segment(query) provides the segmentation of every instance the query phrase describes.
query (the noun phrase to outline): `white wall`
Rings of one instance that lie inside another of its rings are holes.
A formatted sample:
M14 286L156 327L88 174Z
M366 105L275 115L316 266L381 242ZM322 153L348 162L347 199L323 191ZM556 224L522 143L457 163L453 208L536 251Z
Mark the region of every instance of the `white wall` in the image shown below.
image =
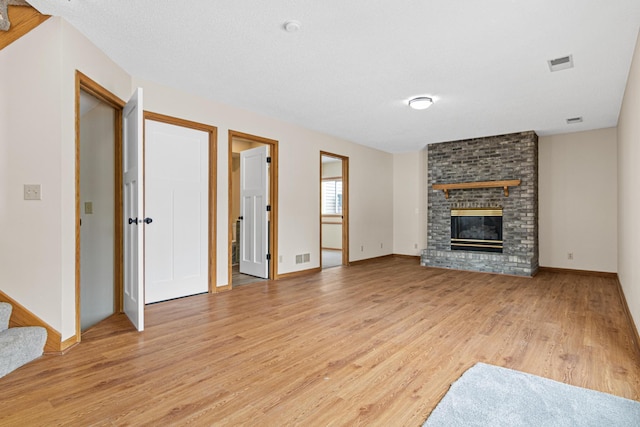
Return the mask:
M393 192L393 207L394 211L393 222L393 236L394 242L393 253L397 254L418 256L426 246L427 223L426 218L427 203L426 198L426 181L427 149L418 152L394 154L393 159L394 168L393 181L394 185Z
M3 154L3 178L0 182L0 193L3 197L0 212L0 288L6 293L61 333L63 341L75 334L75 72L78 68L119 97L126 98L131 92L131 78L83 36L60 18L52 17L28 34L0 51L0 90L4 113L0 118L0 150ZM42 201L23 201L22 184L42 184Z
M127 99L133 90L132 78L65 21L54 17L0 52L1 81L0 154L1 170L0 193L2 200L0 207L0 289L59 331L64 341L75 333L75 69L79 70L122 99ZM227 284L228 159L227 130L231 129L280 140L279 201L279 250L283 260L278 266L278 273L285 273L319 266L319 151L324 150L350 157L351 189L351 261L388 254L392 246L392 156L388 154L253 113L209 101L203 98L138 80L136 84L145 87L145 109L218 126L218 210L217 273L218 285ZM42 184L43 200L35 202L22 200L22 184ZM295 265L295 255L308 252L312 255L310 264Z
M0 169L3 176L0 183L2 197L0 213L0 289L59 331L62 324L61 302L62 298L61 267L61 190L60 186L61 168L61 115L60 111L61 93L61 63L60 20L51 18L28 34L0 51L0 101L5 112L0 117L0 145L4 154L4 163ZM23 184L42 184L42 201L23 201Z
M539 226L540 266L549 267L608 272L617 272L617 169L616 128L549 136L539 137ZM573 260L568 259L568 253L573 253Z
M278 228L279 254L282 258L277 269L279 274L320 267L319 220L320 150L350 157L350 261L391 254L393 220L392 207L389 202L392 198L393 160L392 155L251 112L218 103L147 81L134 79L134 85L143 87L145 99L145 109L218 127L217 258L217 285L222 286L228 283L227 263L228 197L228 129L235 130L279 141L279 217ZM295 255L310 252L311 263L295 265Z
M618 275L630 310L635 322L636 328L640 327L640 224L638 217L640 210L640 79L640 45L637 44L629 76L618 123Z

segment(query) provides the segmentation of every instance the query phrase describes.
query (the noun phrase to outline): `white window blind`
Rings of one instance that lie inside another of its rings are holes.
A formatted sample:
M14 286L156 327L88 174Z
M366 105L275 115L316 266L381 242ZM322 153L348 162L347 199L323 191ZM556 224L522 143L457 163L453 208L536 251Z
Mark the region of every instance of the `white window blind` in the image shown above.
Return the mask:
M322 214L342 214L342 182L341 178L336 180L322 180Z

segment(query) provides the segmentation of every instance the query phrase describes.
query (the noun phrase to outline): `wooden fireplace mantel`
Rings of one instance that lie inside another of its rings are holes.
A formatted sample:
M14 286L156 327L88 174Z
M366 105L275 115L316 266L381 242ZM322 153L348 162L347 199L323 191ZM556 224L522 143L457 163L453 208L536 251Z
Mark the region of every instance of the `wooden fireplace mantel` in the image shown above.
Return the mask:
M460 189L496 188L503 188L504 192L504 195L508 197L509 193L509 187L514 186L519 186L522 180L518 179L516 180L488 181L472 182L451 183L447 184L433 184L432 187L435 190L444 190L445 198L449 199L449 190Z

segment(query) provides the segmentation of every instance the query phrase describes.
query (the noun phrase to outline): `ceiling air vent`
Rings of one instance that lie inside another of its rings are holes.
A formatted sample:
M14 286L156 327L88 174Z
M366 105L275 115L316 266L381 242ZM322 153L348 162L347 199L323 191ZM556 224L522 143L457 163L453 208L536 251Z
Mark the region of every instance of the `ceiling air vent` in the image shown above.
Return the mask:
M570 118L566 119L567 124L575 124L583 122L583 118L581 117L573 117L575 118Z
M573 68L573 60L572 55L568 55L560 58L552 59L547 61L551 72L553 72L571 68Z

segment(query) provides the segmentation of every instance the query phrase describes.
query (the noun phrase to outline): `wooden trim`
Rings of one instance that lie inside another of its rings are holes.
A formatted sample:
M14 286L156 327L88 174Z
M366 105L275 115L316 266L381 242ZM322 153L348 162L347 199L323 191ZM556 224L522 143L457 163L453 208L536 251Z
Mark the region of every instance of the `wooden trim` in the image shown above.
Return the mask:
M144 110L144 120L151 120L161 122L178 126L190 128L203 131L217 136L217 127L210 125L166 115Z
M232 288L231 284L226 284L228 285L219 286L217 287L215 292L217 293L222 292L228 291L232 290Z
M117 109L114 119L114 127L116 131L115 138L114 173L114 187L115 191L114 216L115 220L114 225L115 234L114 239L114 267L115 289L114 295L116 312L120 313L124 311L123 293L124 289L124 255L123 214L124 210L123 191L123 154L122 150L123 146L123 118L122 109Z
M330 215L320 215L319 240L320 254L322 250L322 216L329 217L331 216L342 217L342 265L349 265L349 189L349 157L321 150L319 158L319 172L320 176L319 191L318 195L320 212L322 212L322 157L325 156L339 159L342 163L342 176L331 179L336 179L340 178L342 181L342 214ZM322 261L319 266L322 270Z
M384 255L376 257L359 260L349 262L352 267L353 266L366 264L380 261L394 257L394 255L390 254L388 255Z
M564 273L577 274L587 276L601 277L610 278L618 278L617 273L603 272L584 270L568 269L562 268L548 267L544 267L540 266L538 272L542 272L546 271L547 272Z
M508 197L509 193L509 186L519 186L521 182L520 178L515 180L488 181L474 182L451 183L445 184L433 184L432 187L435 190L444 190L445 198L449 199L449 190L458 189L467 189L490 188L498 188L503 187L504 195Z
M616 273L616 281L618 293L622 304L624 312L630 327L633 333L632 335L632 339L635 345L635 349L638 354L640 354L640 335L637 327L634 321L628 305L627 300L625 296L623 287L622 286L618 275Z
M321 250L339 251L342 251L342 249L340 248L322 247Z
M61 343L61 348L59 352L55 352L55 354L60 354L60 355L65 353L72 348L78 345L79 341L76 336L72 336L66 340Z
M0 31L0 51L32 30L48 19L51 15L44 15L31 6L19 6L9 5L7 9L8 18L10 22L11 26L8 31Z
M419 264L421 258L419 255L415 255L397 254L393 254L391 255L395 258L398 258L414 260L418 261Z
M106 103L112 107L120 110L124 108L126 102L80 71L76 69L76 78L79 78L80 84L82 90Z
M318 267L314 268L308 269L287 273L281 274L279 275L279 279L288 279L303 276L309 275L321 272L322 271L321 267Z
M54 352L52 353L60 352L62 348L61 344L61 334L51 326L2 291L0 291L0 301L11 304L13 308L9 324L10 327L41 326L47 330L47 339L44 348L44 352L49 353ZM75 335L69 339L77 340L76 339Z
M321 180L324 181L342 181L342 177L341 176L337 176L335 177L322 177Z
M228 239L228 282L232 289L232 228L235 222L232 216L232 168L233 140L237 138L244 140L267 145L270 147L271 166L269 169L269 202L271 206L271 212L269 226L269 233L270 237L269 246L269 251L271 255L271 261L269 265L269 280L276 280L280 277L278 273L277 266L279 258L278 253L278 199L278 182L279 178L278 165L278 141L254 135L232 130L228 130Z
M80 276L81 261L80 218L81 213L80 206L80 164L81 160L80 145L80 92L83 91L93 96L114 109L114 237L114 256L113 260L114 278L114 308L116 312L121 312L123 308L122 296L123 292L123 236L122 215L123 211L122 192L122 112L125 102L80 71L76 70L75 75L75 212L76 219L75 234L76 251L75 256L75 290L76 296L75 301L76 343L81 341L81 290Z
M148 111L144 111L144 119L197 130L207 132L209 137L208 145L209 157L208 200L209 198L208 209L209 209L208 222L209 233L208 238L208 293L214 293L218 291L216 284L217 280L217 253L216 249L217 233L217 127L205 124L183 119Z
M349 218L350 212L349 197L350 193L349 178L349 157L342 157L343 162L342 163L343 171L342 169L343 179L343 222L342 237L342 261L343 265L349 265Z
M81 171L80 165L81 161L81 128L80 103L81 81L80 75L76 71L75 78L75 159L75 221L75 314L75 334L76 342L81 336L81 241L81 226L80 193Z
M342 226L343 225L342 222L333 222L327 221L323 221L322 220L321 225L338 225Z

